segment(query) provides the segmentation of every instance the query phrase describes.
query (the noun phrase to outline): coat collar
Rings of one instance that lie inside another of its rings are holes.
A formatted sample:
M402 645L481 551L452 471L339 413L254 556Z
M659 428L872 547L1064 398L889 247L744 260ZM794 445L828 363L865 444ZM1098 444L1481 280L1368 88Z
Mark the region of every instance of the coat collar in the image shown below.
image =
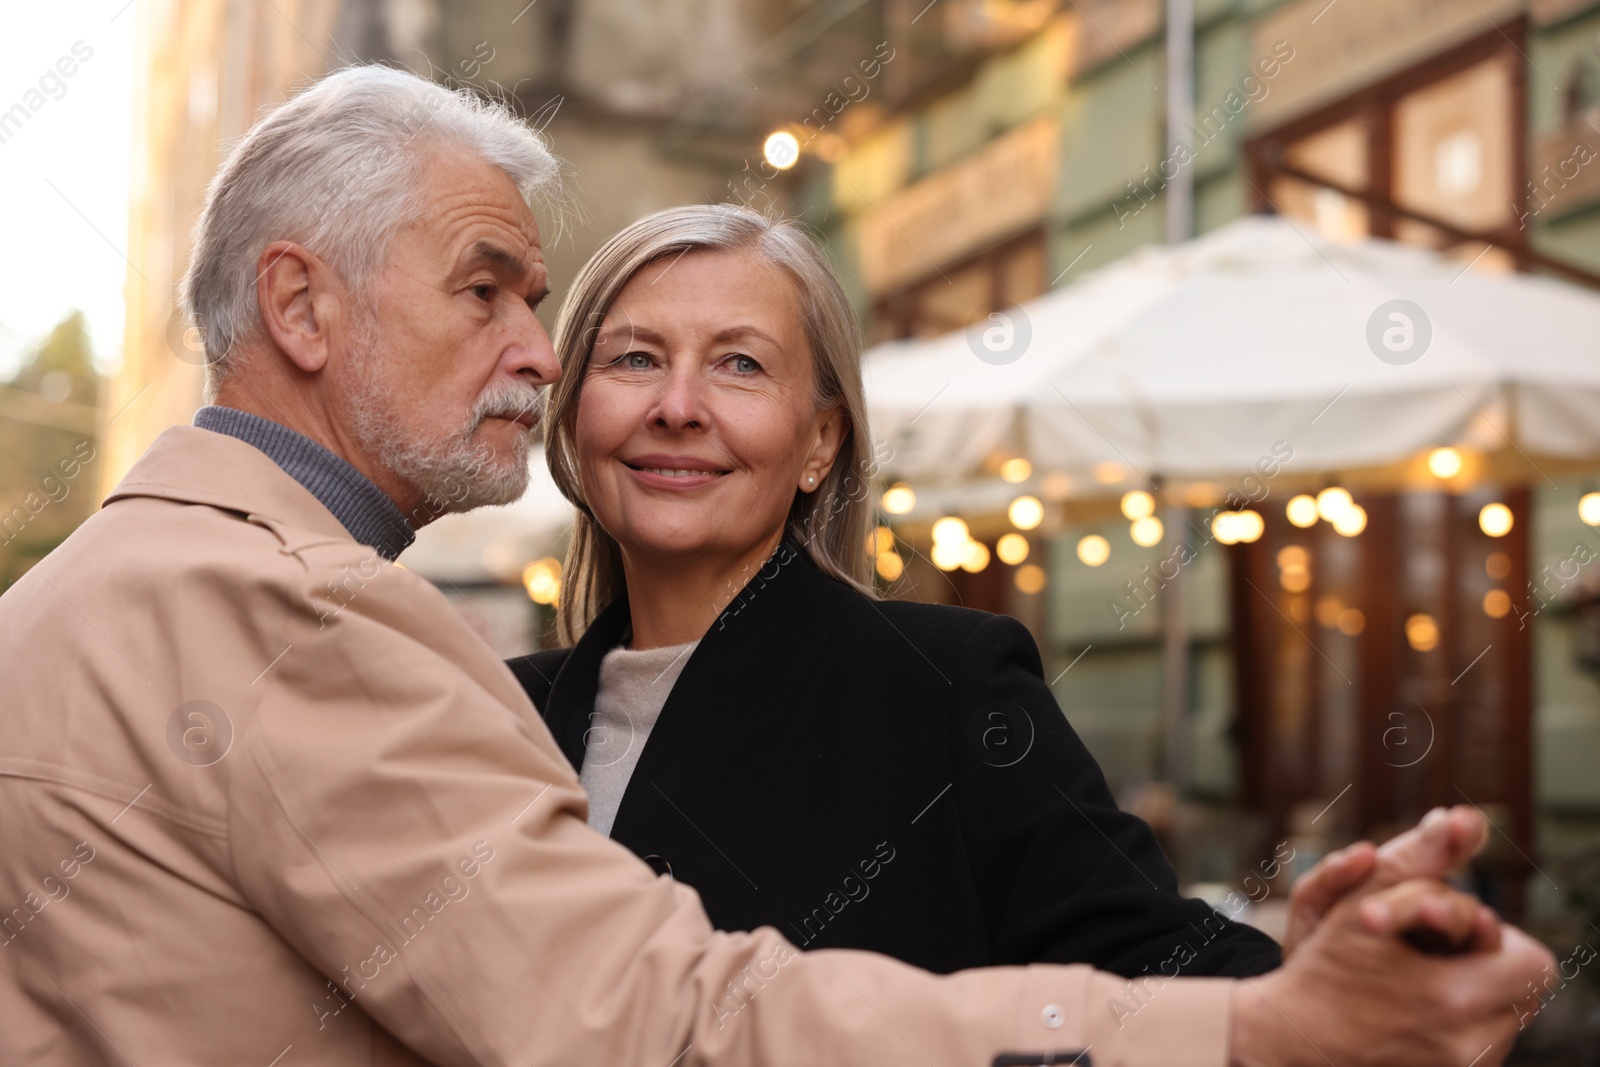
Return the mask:
M264 519L281 528L294 528L322 539L354 540L339 520L318 499L258 448L234 437L192 426L173 426L162 433L103 502L103 507L133 497L150 497L208 505Z
M659 792L682 810L693 811L705 790L708 803L727 796L729 786L764 765L759 754L779 741L795 715L825 649L841 619L840 601L861 595L818 569L803 547L787 538L710 627L684 666L651 733L620 806L612 836L631 845L630 837L649 837L654 823L673 809L660 803ZM545 719L569 760L581 771L602 658L622 640L631 619L625 595L603 610L575 646L553 681ZM677 757L683 752L694 752L692 762ZM718 768L716 776L703 773L705 766Z

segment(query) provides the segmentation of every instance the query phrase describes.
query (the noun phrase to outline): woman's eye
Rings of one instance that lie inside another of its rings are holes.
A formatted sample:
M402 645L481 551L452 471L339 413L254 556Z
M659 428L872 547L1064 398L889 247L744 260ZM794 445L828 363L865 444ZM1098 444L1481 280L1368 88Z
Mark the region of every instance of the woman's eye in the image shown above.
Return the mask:
M631 352L625 354L622 358L623 365L631 369L648 369L651 364L651 358L648 354L639 352Z
M752 358L746 355L739 354L732 357L730 361L735 370L741 374L752 374L761 369L760 364Z

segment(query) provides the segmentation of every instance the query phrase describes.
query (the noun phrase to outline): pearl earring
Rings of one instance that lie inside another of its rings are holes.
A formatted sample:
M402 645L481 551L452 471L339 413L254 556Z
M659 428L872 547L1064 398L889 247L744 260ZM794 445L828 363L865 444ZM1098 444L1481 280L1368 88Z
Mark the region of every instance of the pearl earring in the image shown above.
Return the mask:
M811 485L815 484L816 480L815 476L808 476L807 482Z

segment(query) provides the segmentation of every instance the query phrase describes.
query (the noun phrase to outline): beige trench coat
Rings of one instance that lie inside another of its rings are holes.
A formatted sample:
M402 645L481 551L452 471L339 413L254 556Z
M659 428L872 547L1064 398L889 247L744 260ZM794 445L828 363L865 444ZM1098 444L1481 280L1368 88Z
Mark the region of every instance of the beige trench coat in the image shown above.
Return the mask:
M1231 981L1144 982L1140 990L1084 967L1035 966L935 977L882 957L847 951L798 952L773 930L714 933L693 893L585 826L585 793L511 673L428 582L357 544L330 512L262 452L232 437L183 426L166 431L91 519L0 599L0 1063L35 1065L505 1064L516 1065L840 1064L981 1067L1001 1053L1089 1049L1095 1067L1223 1067Z

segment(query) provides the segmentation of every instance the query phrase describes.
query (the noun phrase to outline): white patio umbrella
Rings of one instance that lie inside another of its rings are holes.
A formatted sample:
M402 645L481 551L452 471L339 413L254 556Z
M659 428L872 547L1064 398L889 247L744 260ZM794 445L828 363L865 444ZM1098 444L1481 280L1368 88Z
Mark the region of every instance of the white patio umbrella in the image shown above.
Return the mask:
M1281 440L1293 447L1292 469L1299 473L1386 464L1441 443L1502 448L1508 439L1534 456L1600 457L1600 294L1542 277L1484 272L1426 250L1379 240L1340 241L1283 218L1250 216L1182 246L1150 247L1021 307L1021 317L984 323L935 340L885 344L867 353L866 374L874 435L894 445L893 473L924 481L961 480L997 448L1019 452L1041 469L1071 471L1107 461L1129 464L1148 477L1232 475L1247 470Z

